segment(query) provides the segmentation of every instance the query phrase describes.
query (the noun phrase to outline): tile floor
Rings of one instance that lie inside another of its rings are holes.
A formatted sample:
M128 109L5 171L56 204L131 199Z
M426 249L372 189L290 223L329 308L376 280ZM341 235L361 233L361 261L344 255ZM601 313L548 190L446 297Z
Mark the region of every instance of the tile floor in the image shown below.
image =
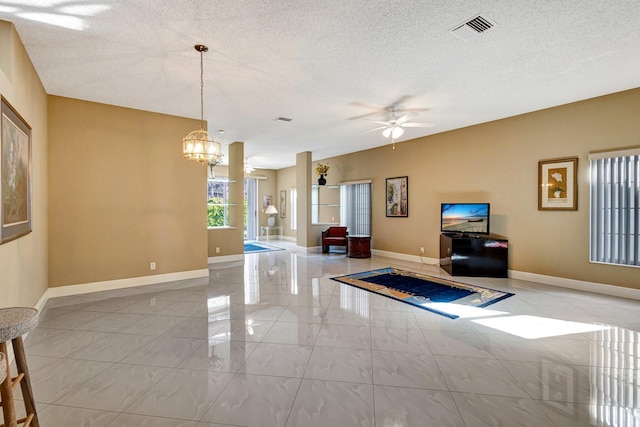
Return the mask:
M331 276L391 266L436 275L447 275L436 267L376 257L362 260L345 258L342 254L306 254L285 243L289 250L247 255L245 263L210 264L210 277L134 288L52 299L46 304L38 327L26 338L27 355L42 427L107 426L201 427L226 426L360 426L391 427L414 426L640 426L640 304L636 301L578 292L510 279L457 279L511 292L517 295L454 320L332 281Z

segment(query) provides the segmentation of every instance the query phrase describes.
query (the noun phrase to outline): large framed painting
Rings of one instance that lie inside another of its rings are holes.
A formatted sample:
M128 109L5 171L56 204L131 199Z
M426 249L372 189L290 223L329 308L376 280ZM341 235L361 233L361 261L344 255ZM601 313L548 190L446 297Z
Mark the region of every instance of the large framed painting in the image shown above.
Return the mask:
M386 217L408 217L408 176L401 177L387 178L386 181L386 188L385 192L386 196Z
M5 98L1 96L0 144L0 243L5 243L25 235L32 231L31 211L31 128Z
M563 158L561 159L555 159L539 161L538 172L538 210L577 210L577 200L578 196L577 187L577 170L578 158Z

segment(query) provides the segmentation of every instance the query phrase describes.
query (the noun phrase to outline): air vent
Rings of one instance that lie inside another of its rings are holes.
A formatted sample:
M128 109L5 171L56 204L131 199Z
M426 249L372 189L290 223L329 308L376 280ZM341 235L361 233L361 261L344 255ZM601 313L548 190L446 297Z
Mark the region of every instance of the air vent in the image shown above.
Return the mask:
M478 15L464 23L457 26L450 30L450 32L462 40L467 41L492 28L496 24L485 17Z
M278 117L274 119L274 121L283 122L291 122L292 120L292 118L280 117Z

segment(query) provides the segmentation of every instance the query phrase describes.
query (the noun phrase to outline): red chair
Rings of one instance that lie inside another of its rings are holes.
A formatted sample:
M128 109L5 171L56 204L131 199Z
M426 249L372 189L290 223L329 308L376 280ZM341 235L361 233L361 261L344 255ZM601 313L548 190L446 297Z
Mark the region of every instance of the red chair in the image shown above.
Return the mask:
M344 246L347 251L347 238L348 233L347 231L347 227L330 226L327 230L322 231L322 253L329 253L329 246Z

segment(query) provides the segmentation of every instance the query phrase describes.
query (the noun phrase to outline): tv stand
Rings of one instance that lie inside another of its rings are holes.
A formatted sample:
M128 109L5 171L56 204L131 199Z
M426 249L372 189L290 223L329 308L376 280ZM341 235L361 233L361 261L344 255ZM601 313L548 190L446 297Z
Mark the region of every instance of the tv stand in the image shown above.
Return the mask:
M495 238L487 236L455 235L442 233L440 237L440 267L453 276L489 277L508 278L507 268L508 254L508 240Z

